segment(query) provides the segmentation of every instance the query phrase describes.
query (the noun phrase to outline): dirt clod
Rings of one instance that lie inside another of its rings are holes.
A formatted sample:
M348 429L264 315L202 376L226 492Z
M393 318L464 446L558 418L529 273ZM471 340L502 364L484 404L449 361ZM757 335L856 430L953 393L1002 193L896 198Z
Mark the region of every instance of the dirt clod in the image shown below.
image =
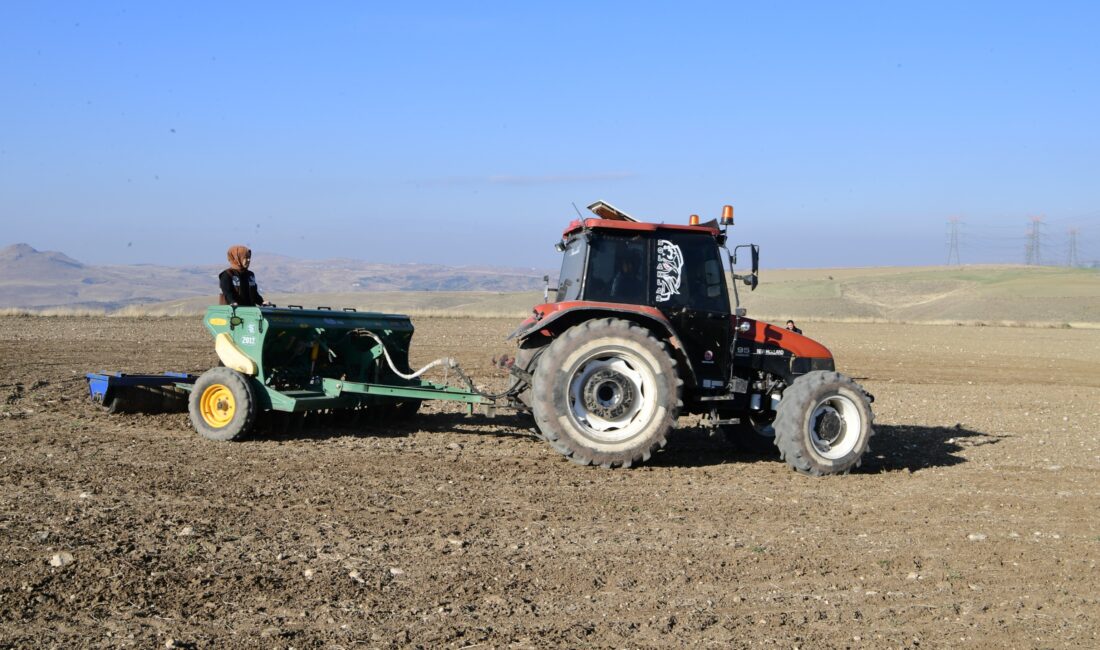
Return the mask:
M62 552L53 555L49 560L49 564L54 567L64 567L72 564L75 560L74 556L68 552Z

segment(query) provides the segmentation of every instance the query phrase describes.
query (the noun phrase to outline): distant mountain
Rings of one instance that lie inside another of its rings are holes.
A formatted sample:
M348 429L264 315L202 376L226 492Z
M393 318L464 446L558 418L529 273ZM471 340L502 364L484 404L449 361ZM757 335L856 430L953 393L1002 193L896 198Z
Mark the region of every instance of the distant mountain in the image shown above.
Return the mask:
M144 264L97 266L84 264L60 252L37 250L26 244L16 244L0 250L0 307L44 308L49 307L73 307L111 310L130 305L154 303L205 295L214 300L218 293L217 276L224 266L206 265L175 267ZM258 252L253 268L263 293L316 293L386 291L523 291L543 288L546 270L487 267L453 267L429 264L388 265L348 259L304 260Z
M0 250L0 278L7 280L19 279L34 280L43 277L78 277L85 268L83 264L59 252L51 251L39 251L26 244L16 244Z

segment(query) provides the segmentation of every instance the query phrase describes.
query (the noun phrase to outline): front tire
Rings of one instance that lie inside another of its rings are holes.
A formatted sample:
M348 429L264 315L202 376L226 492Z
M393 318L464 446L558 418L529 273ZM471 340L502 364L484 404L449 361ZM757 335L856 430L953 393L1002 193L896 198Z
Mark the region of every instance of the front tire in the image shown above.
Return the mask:
M253 428L257 415L257 402L250 378L234 370L224 367L216 367L204 373L196 380L189 399L189 417L196 431L205 438L217 441L232 441L244 436Z
M601 319L588 321L570 328L547 348L538 363L531 392L532 409L540 431L553 448L573 461L583 465L595 464L607 468L617 466L627 467L649 459L654 451L666 444L667 435L679 415L681 381L676 370L676 362L663 344L644 328L624 320Z
M812 475L844 474L859 466L873 434L873 415L867 394L857 383L842 374L828 371L815 371L799 377L785 391L778 407L775 423L776 443L782 457L794 470Z

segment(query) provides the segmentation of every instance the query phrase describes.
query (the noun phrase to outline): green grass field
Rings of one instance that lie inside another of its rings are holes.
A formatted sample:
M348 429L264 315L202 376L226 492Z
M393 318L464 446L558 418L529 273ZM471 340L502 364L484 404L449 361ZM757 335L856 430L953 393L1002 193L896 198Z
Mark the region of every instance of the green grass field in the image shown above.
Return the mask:
M1100 274L1095 270L1054 267L994 266L964 267L910 267L763 271L759 288L751 294L742 293L743 303L751 314L772 319L835 320L878 320L890 322L953 322L999 324L1077 324L1100 323Z

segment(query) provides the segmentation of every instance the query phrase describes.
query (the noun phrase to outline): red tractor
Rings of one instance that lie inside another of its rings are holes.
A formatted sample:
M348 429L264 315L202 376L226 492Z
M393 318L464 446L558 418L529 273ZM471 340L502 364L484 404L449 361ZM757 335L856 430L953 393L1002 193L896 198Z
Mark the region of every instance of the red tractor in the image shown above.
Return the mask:
M741 445L760 450L777 448L781 457L795 470L814 475L846 473L859 465L872 433L871 395L849 378L836 372L830 351L808 337L748 317L738 305L737 282L757 286L759 249L755 244L726 248L726 228L734 223L732 207L725 206L721 220L700 224L693 215L688 226L639 222L604 202L588 206L597 217L573 220L555 247L564 254L554 302L540 303L510 338L518 339L519 349L512 372L517 376L517 406L531 410L541 433L553 448L578 464L627 467L648 460L665 442L681 413L703 414L704 425L718 428ZM736 267L738 250L746 249L751 257L751 271L738 274ZM732 310L722 252L726 252L733 283L734 303Z

